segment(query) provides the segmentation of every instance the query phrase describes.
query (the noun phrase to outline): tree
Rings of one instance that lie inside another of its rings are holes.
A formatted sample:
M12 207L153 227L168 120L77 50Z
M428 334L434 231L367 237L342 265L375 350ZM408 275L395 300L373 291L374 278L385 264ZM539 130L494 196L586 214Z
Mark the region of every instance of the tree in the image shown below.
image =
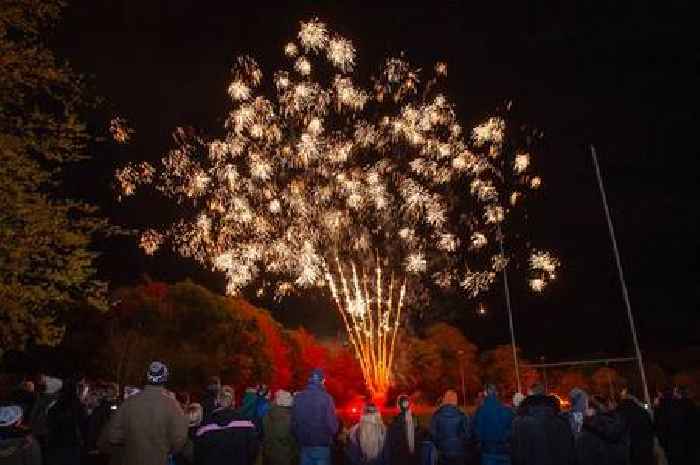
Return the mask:
M591 385L593 393L600 396L615 399L618 395L622 387L626 385L626 381L617 370L607 367L601 367L596 370L591 377Z
M463 369L466 393L475 394L480 389L480 369L477 356L477 347L466 338L460 330L445 323L437 323L426 330L426 340L434 343L439 349L442 360L444 378L443 383L461 392L461 377Z
M65 198L61 191L61 176L65 165L87 157L86 145L90 137L80 114L89 104L83 80L67 65L60 62L45 43L45 34L58 21L63 2L58 0L4 0L0 12L0 143L0 354L7 349L22 350L28 341L50 345L59 343L65 331L58 316L79 301L86 300L92 307L105 308L104 283L96 280L93 262L98 254L89 248L93 233L106 227L106 223L95 216L95 208L82 202Z
M509 396L517 391L517 384L515 374L515 365L513 357L512 345L501 345L483 354L482 369L483 374L482 378L485 383L492 383L496 384L504 395ZM522 390L527 390L527 388L539 380L539 373L535 370L531 368L526 368L521 366L528 363L527 359L522 358L520 349L517 348L520 366L520 378Z
M582 371L575 369L569 369L558 374L560 375L554 377L559 379L556 384L557 388L557 392L563 399L567 399L572 389L579 388L588 391L590 387L590 380L586 377Z

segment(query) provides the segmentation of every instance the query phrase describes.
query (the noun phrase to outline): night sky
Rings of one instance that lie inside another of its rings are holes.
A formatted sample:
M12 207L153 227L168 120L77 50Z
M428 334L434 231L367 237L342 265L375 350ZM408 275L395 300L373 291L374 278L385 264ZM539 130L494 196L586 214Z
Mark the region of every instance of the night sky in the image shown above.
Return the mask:
M665 1L661 10L630 2L560 2L567 5L546 6L540 2L461 6L462 1L420 8L366 8L338 2L294 2L294 7L275 8L256 2L185 0L113 0L72 2L53 42L78 71L93 75L95 88L108 102L108 114L125 116L136 130L134 143L126 147L96 146L95 159L73 172L75 193L91 199L117 224L140 228L167 220L173 211L145 195L117 204L112 186L114 169L130 160L157 161L171 145L170 132L179 125L190 125L210 133L219 133L229 105L226 89L233 57L245 53L255 56L267 76L280 65L282 46L296 35L299 20L316 16L353 41L358 51L359 70L369 75L387 55L405 51L410 62L428 69L437 59L449 62L449 94L466 126L484 118L505 101L513 100L513 115L544 131L544 143L534 162L544 181L541 197L529 205L527 234L535 245L553 250L563 261L560 277L541 297L528 294L523 276L512 276L514 314L518 341L528 356L558 360L605 354L614 356L631 354L631 341L607 229L589 151L590 143L597 147L644 351L670 351L700 344L698 309L698 211L694 200L700 165L696 140L698 116L694 95L700 61L693 29L684 25L690 13L680 4ZM187 277L216 291L223 291L223 278L169 252L144 257L133 239L113 239L101 243L100 274L117 286L141 282L145 277L173 282ZM477 316L474 302L453 302L456 323L480 348L509 342L501 282L487 298L488 315ZM303 325L328 336L339 329L330 300L320 295L306 295L272 307L277 317L290 326Z

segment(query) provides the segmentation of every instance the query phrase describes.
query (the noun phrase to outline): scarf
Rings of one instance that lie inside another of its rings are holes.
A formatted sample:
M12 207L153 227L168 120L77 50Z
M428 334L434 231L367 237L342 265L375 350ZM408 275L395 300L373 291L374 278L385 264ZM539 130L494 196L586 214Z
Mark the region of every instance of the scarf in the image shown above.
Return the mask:
M406 430L406 436L409 449L410 453L413 454L415 449L415 429L414 425L413 416L410 407L404 413L404 418Z

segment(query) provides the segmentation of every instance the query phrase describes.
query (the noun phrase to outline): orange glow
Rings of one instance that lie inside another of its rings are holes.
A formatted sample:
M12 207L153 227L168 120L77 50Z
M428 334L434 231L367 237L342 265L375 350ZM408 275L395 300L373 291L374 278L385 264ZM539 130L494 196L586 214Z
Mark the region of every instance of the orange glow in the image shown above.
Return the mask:
M391 376L398 330L406 287L404 282L400 287L392 274L387 287L382 278L382 270L378 259L373 280L363 272L359 273L354 263L350 263L351 276L347 276L339 259L337 259L338 284L330 272L326 272L326 278L338 310L346 327L348 337L361 367L364 379L374 401L378 405L383 405L388 390L391 384Z

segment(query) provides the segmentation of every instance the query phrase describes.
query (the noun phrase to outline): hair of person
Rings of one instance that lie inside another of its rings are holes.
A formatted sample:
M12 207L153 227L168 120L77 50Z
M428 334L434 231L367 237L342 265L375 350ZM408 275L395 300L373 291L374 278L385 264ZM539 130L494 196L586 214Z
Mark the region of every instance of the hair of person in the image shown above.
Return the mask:
M533 395L544 395L545 393L544 385L541 383L533 383L535 384L531 385L530 390L531 391Z
M485 390L488 395L492 394L496 394L498 393L496 385L491 383L487 383L485 386Z

